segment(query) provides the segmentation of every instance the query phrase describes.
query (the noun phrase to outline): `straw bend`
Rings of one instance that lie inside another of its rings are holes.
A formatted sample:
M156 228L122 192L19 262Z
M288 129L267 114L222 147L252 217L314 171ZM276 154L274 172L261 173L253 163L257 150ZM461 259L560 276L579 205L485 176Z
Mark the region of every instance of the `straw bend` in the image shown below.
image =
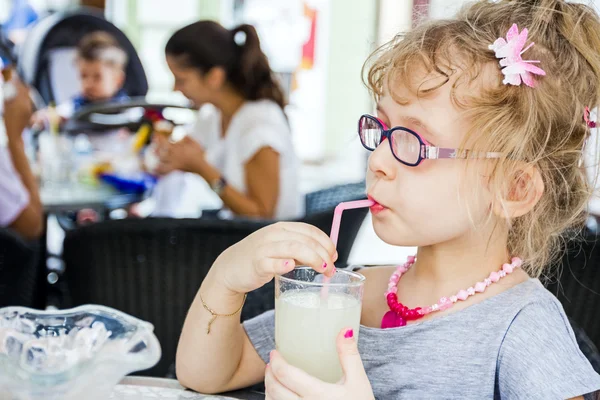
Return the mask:
M335 246L337 247L339 232L341 221L341 216L343 211L351 209L371 207L376 203L373 200L367 199L365 200L361 200L341 203L335 208L330 237Z

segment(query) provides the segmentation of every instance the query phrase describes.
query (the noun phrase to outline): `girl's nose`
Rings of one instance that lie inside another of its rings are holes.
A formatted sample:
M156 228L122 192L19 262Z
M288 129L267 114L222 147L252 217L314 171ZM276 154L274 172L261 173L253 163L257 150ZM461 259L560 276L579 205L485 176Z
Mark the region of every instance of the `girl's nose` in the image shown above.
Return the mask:
M368 166L370 171L378 177L391 180L395 179L398 166L398 162L394 157L389 146L387 138L384 138L377 148L372 153L369 158Z

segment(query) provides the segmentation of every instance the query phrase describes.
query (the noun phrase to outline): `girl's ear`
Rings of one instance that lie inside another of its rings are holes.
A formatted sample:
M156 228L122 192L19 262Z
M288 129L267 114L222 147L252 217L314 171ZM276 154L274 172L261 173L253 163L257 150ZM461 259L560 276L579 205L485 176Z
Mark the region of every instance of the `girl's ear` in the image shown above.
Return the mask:
M523 216L533 209L540 199L545 189L544 183L541 175L538 169L532 165L527 165L518 169L513 173L513 177L505 197L498 202L494 203L493 211L499 218L509 219Z

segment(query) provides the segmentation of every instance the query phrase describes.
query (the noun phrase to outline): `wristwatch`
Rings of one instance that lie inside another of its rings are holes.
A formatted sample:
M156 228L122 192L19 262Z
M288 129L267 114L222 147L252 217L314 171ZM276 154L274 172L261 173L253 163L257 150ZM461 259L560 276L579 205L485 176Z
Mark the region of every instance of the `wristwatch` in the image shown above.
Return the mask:
M227 184L227 182L224 177L221 176L220 178L213 180L210 184L211 189L218 195L221 196L223 191L225 188Z

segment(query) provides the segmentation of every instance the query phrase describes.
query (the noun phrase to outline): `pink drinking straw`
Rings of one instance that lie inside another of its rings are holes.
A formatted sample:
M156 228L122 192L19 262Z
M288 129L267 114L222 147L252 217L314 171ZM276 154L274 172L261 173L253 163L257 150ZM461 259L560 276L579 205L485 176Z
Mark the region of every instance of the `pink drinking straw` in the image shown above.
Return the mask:
M376 204L376 202L372 200L369 199L365 200L361 200L341 203L335 208L330 237L335 247L337 247L338 240L340 227L341 223L341 219L343 211L353 209L370 207ZM321 293L321 300L326 300L328 290L327 286L323 286ZM332 278L325 276L322 283L327 284Z
M374 206L372 205L377 204L372 200L366 199L368 200L361 200L341 203L335 208L330 237L336 248L337 246L341 221L341 218L343 211L351 209L364 208Z

